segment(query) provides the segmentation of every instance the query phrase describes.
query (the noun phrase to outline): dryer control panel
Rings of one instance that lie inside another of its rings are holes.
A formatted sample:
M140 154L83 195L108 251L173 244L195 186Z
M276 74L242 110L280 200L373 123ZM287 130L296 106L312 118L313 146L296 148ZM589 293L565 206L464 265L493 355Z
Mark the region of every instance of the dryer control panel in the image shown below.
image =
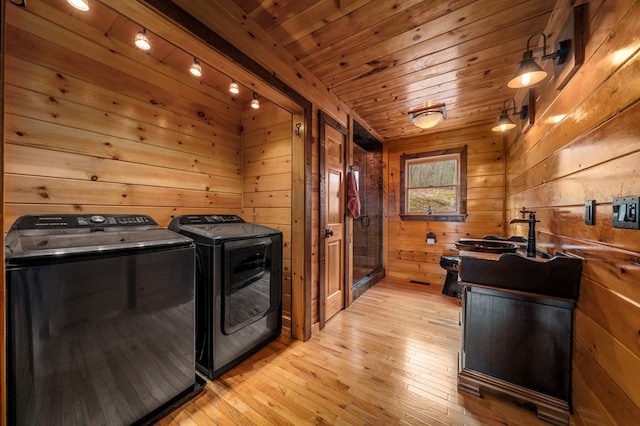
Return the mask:
M236 215L186 215L180 217L179 222L182 225L205 224L214 224L237 223L246 223L243 219Z

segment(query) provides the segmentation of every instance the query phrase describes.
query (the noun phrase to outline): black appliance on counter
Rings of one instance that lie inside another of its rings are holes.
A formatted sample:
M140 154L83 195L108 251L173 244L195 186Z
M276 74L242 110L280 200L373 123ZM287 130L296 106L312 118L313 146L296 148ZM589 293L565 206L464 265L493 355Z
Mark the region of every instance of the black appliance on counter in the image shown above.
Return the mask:
M174 218L169 225L170 229L192 238L196 245L197 270L196 279L196 360L198 369L212 379L216 378L250 356L280 334L282 326L282 233L278 230L246 222L236 215L187 215Z
M194 292L195 282L195 247L190 239L159 227L151 217L140 215L43 215L20 217L12 226L5 239L7 305L7 423L19 425L44 424L50 425L95 424L121 425L152 422L201 390L205 382L195 372Z

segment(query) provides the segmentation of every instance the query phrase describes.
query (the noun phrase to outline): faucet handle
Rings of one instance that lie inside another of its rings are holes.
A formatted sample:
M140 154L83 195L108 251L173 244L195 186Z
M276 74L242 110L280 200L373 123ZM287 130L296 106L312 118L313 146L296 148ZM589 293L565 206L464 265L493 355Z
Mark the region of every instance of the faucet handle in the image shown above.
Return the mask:
M529 215L529 219L535 219L535 211L525 210L527 209L523 206L519 211L521 214L523 219L525 219L527 212Z

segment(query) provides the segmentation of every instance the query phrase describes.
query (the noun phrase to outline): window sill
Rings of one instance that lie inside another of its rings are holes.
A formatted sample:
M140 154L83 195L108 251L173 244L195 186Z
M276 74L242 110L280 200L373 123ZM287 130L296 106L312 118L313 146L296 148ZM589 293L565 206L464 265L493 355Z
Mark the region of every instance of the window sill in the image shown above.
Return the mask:
M467 215L465 214L448 214L444 215L432 214L401 214L400 216L401 220L429 221L454 222L465 222Z

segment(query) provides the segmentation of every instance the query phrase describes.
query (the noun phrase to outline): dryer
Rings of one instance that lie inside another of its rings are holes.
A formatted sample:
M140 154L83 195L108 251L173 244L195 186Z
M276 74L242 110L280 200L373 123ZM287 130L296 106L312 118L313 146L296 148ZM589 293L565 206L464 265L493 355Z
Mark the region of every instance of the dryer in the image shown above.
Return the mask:
M199 370L212 380L250 356L279 335L282 328L282 233L278 230L247 222L235 215L185 215L174 218L169 225L169 229L189 237L196 243L196 364Z

